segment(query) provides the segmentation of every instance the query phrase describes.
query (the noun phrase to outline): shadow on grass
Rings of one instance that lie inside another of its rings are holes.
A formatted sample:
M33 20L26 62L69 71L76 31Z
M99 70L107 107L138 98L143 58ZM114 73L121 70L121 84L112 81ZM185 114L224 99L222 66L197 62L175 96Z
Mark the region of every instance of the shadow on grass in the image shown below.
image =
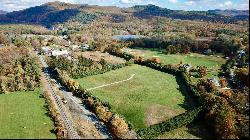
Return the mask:
M177 76L175 77L177 82L179 86L179 87L178 89L185 98L184 99L184 103L182 104L178 104L178 105L187 110L190 110L195 108L196 104L192 97L189 95L187 87L183 82L183 79L181 77Z
M212 139L216 138L215 134L211 131L212 129L207 127L206 123L205 125L205 119L204 121L203 117L200 116L193 121L193 122L188 125L187 126L188 129L187 132L193 135L203 139Z
M216 138L214 133L210 131L213 129L207 127L207 126L205 123L204 116L205 118L204 113L200 113L198 117L196 117L194 121L191 123L187 125L188 130L186 131L189 133L200 138L205 139L211 139ZM178 76L176 76L176 80L179 86L178 90L185 96L184 103L182 104L178 104L182 107L187 110L189 110L193 109L197 106L198 106L197 100L192 96L192 93L187 92L189 91L187 86L183 81L185 80Z

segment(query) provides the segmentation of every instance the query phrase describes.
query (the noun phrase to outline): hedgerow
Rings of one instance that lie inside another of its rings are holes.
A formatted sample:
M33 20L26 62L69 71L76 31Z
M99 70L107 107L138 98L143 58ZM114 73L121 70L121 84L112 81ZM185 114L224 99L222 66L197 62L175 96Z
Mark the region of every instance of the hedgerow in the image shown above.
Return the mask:
M177 128L184 126L190 123L197 117L199 113L202 109L202 106L199 107L193 110L191 110L179 115L172 118L170 118L170 119L158 124L152 125L146 128L138 130L137 133L140 137L141 138L146 139L144 138L149 139L154 138L161 134L163 134L165 132L170 131Z

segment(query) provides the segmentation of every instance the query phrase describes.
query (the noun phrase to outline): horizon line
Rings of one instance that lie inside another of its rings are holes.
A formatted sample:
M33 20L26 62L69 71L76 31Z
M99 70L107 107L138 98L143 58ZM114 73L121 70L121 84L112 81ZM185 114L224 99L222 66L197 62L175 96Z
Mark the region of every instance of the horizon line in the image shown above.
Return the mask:
M55 2L68 4L83 5L93 6L106 7L110 7L125 8L131 8L135 6L143 6L152 5L157 6L161 8L164 8L172 10L188 11L203 11L216 10L220 10L224 11L229 10L246 11L249 11L249 9L232 9L234 8L230 9L221 9L215 8L215 9L199 10L193 10L189 9L191 10L179 9L172 9L165 7L160 6L155 4L137 4L130 6L126 6L110 5L99 5L87 4L73 3L65 2L56 1L52 2L49 2L38 5L28 7L23 9L17 10L8 11L1 9L0 10L8 13L19 11L21 11L27 9L36 7L44 5L51 3L57 3Z

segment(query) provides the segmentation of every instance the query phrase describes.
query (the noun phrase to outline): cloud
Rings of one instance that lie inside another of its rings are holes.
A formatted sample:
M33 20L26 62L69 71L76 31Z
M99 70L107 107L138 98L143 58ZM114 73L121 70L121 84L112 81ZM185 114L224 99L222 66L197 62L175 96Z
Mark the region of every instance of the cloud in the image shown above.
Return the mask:
M186 2L185 3L185 4L190 6L194 4L196 2L194 1L188 1Z
M220 3L219 6L221 9L231 9L235 6L234 5L232 1L225 1L224 3Z
M120 0L120 3L124 4L128 4L135 3L135 0Z
M167 0L171 3L177 3L179 1L175 0Z
M151 0L149 0L148 3L149 4L154 4L155 5L156 4L155 1Z
M234 4L230 1L227 1L223 4L226 6L232 6Z

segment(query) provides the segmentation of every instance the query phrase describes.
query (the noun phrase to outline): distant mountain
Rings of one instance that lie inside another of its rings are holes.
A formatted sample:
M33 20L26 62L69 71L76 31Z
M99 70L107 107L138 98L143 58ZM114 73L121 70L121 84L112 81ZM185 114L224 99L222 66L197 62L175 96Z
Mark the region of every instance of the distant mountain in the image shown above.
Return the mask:
M110 20L112 22L124 22L128 16L133 16L141 19L145 19L152 18L156 16L167 17L167 18L187 20L199 20L215 22L234 22L240 20L249 20L249 15L246 14L247 11L240 11L236 10L226 11L219 10L199 11L191 11L175 10L171 10L166 8L162 8L154 5L139 5L128 8L121 8L113 6L93 6L89 5L73 4L61 2L50 2L45 4L18 11L10 12L9 13L0 15L0 24L16 23L39 24L49 27L52 25L69 21L77 21L83 23L88 23L103 16L107 17L111 17Z
M6 11L0 10L0 15L3 15L7 13Z
M215 10L208 10L208 12L221 15L228 16L249 16L249 10L234 10L236 9L230 10L221 10L217 9Z
M68 20L70 17L74 16L78 13L79 13L78 9L70 4L58 2L53 2L55 3L49 3L39 6L32 7L24 10L11 12L0 16L0 23L29 23L33 24L52 25L58 23L63 23L63 22Z
M153 16L158 16L171 18L175 19L190 20L200 20L216 22L234 22L240 20L249 20L249 15L245 14L249 11L248 10L244 11L236 10L231 10L226 11L220 10L198 11L191 11L175 10L171 10L166 8L162 8L154 5L142 5L138 6L134 6L133 9L137 12L134 12L134 16L141 18L149 18Z

